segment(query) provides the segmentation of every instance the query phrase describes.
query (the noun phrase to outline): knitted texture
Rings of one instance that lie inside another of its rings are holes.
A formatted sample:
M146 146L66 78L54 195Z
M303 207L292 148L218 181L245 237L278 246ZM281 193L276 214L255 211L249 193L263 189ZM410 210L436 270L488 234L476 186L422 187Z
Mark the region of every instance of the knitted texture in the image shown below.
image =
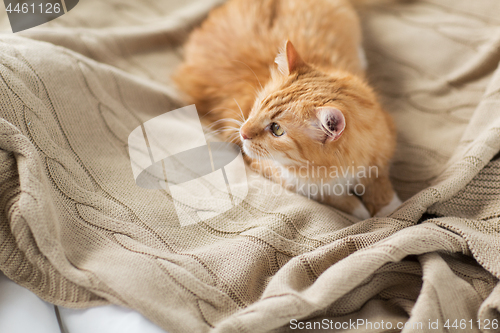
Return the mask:
M63 17L19 34L0 34L0 271L54 305L85 307L113 303L137 310L169 332L290 332L294 319L316 323L324 319L342 323L359 320L390 323L394 332L398 322L422 323L422 327L408 325L403 332L446 332L445 321L466 320L469 332L479 332L478 323L500 318L500 161L494 157L500 150L500 69L500 3L496 0L433 0L378 6L363 13L366 52L371 66L368 75L398 126L398 146L392 170L394 187L405 202L392 216L361 221L298 195L266 193L269 182L254 175L249 178L249 194L241 204L219 216L186 227L179 226L172 197L166 190L147 190L135 185L128 153L128 135L143 122L185 105L168 78L182 57L182 44L189 32L200 23L210 8L221 1L158 2L125 0L118 2L85 0ZM380 326L366 329L367 333L392 331ZM1 16L0 27L7 28L7 17ZM429 320L440 323L437 329L428 327Z

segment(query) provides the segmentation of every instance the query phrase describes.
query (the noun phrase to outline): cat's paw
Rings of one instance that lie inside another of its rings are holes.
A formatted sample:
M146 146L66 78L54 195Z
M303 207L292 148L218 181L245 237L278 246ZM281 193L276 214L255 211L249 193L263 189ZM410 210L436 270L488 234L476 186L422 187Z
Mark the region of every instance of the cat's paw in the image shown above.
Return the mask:
M354 210L352 213L352 215L362 220L365 220L371 218L371 215L367 208L362 204L360 203Z
M383 207L380 211L375 214L376 217L385 217L389 215L397 208L402 204L402 202L399 198L395 192L393 198L389 204Z

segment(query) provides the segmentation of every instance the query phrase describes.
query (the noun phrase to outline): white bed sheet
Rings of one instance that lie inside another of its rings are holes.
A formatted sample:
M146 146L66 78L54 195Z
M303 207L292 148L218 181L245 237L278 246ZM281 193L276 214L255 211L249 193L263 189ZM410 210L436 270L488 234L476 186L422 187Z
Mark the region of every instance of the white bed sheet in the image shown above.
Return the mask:
M97 307L86 309L71 309L57 306L60 317L60 322L58 321L55 306L42 300L30 291L16 284L0 272L0 332L5 333L129 333L162 333L166 332L136 311L113 305Z
M7 278L0 271L0 332L5 333L26 333L30 332L43 333L50 333L61 332L59 326L55 311L54 306L42 300L28 290L16 284Z

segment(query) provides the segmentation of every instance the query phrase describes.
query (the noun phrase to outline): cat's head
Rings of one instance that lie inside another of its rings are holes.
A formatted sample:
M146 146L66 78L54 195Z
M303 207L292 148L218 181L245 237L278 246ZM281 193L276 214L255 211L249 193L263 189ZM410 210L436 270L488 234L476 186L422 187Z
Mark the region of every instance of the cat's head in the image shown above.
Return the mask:
M327 72L310 65L303 61L291 42L287 41L285 47L276 59L277 67L271 69L272 77L258 96L247 120L240 128L240 134L243 150L250 158L272 159L283 165L301 165L311 161L325 165L332 164L331 158L342 158L339 153L344 154L351 140L360 139L370 131L375 124L369 124L369 117L363 115L367 110L378 106L372 91L361 79L346 72L339 71Z

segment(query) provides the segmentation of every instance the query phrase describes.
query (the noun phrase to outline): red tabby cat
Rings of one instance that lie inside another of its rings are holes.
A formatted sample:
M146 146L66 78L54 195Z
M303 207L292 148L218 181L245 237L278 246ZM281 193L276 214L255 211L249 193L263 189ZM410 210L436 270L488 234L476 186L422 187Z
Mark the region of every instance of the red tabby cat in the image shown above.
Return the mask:
M180 89L190 97L205 120L212 124L226 140L237 140L252 167L264 173L275 181L360 218L388 214L400 204L389 180L389 164L395 148L396 133L392 119L381 107L376 96L364 79L365 62L361 44L361 31L358 16L348 0L231 0L224 5L212 11L202 26L192 33L185 47L185 59L174 78ZM342 193L330 190L337 184L348 186L349 190ZM364 190L356 196L351 194L356 183ZM358 173L361 168L377 170L376 174ZM312 184L322 189L314 194L309 190Z

